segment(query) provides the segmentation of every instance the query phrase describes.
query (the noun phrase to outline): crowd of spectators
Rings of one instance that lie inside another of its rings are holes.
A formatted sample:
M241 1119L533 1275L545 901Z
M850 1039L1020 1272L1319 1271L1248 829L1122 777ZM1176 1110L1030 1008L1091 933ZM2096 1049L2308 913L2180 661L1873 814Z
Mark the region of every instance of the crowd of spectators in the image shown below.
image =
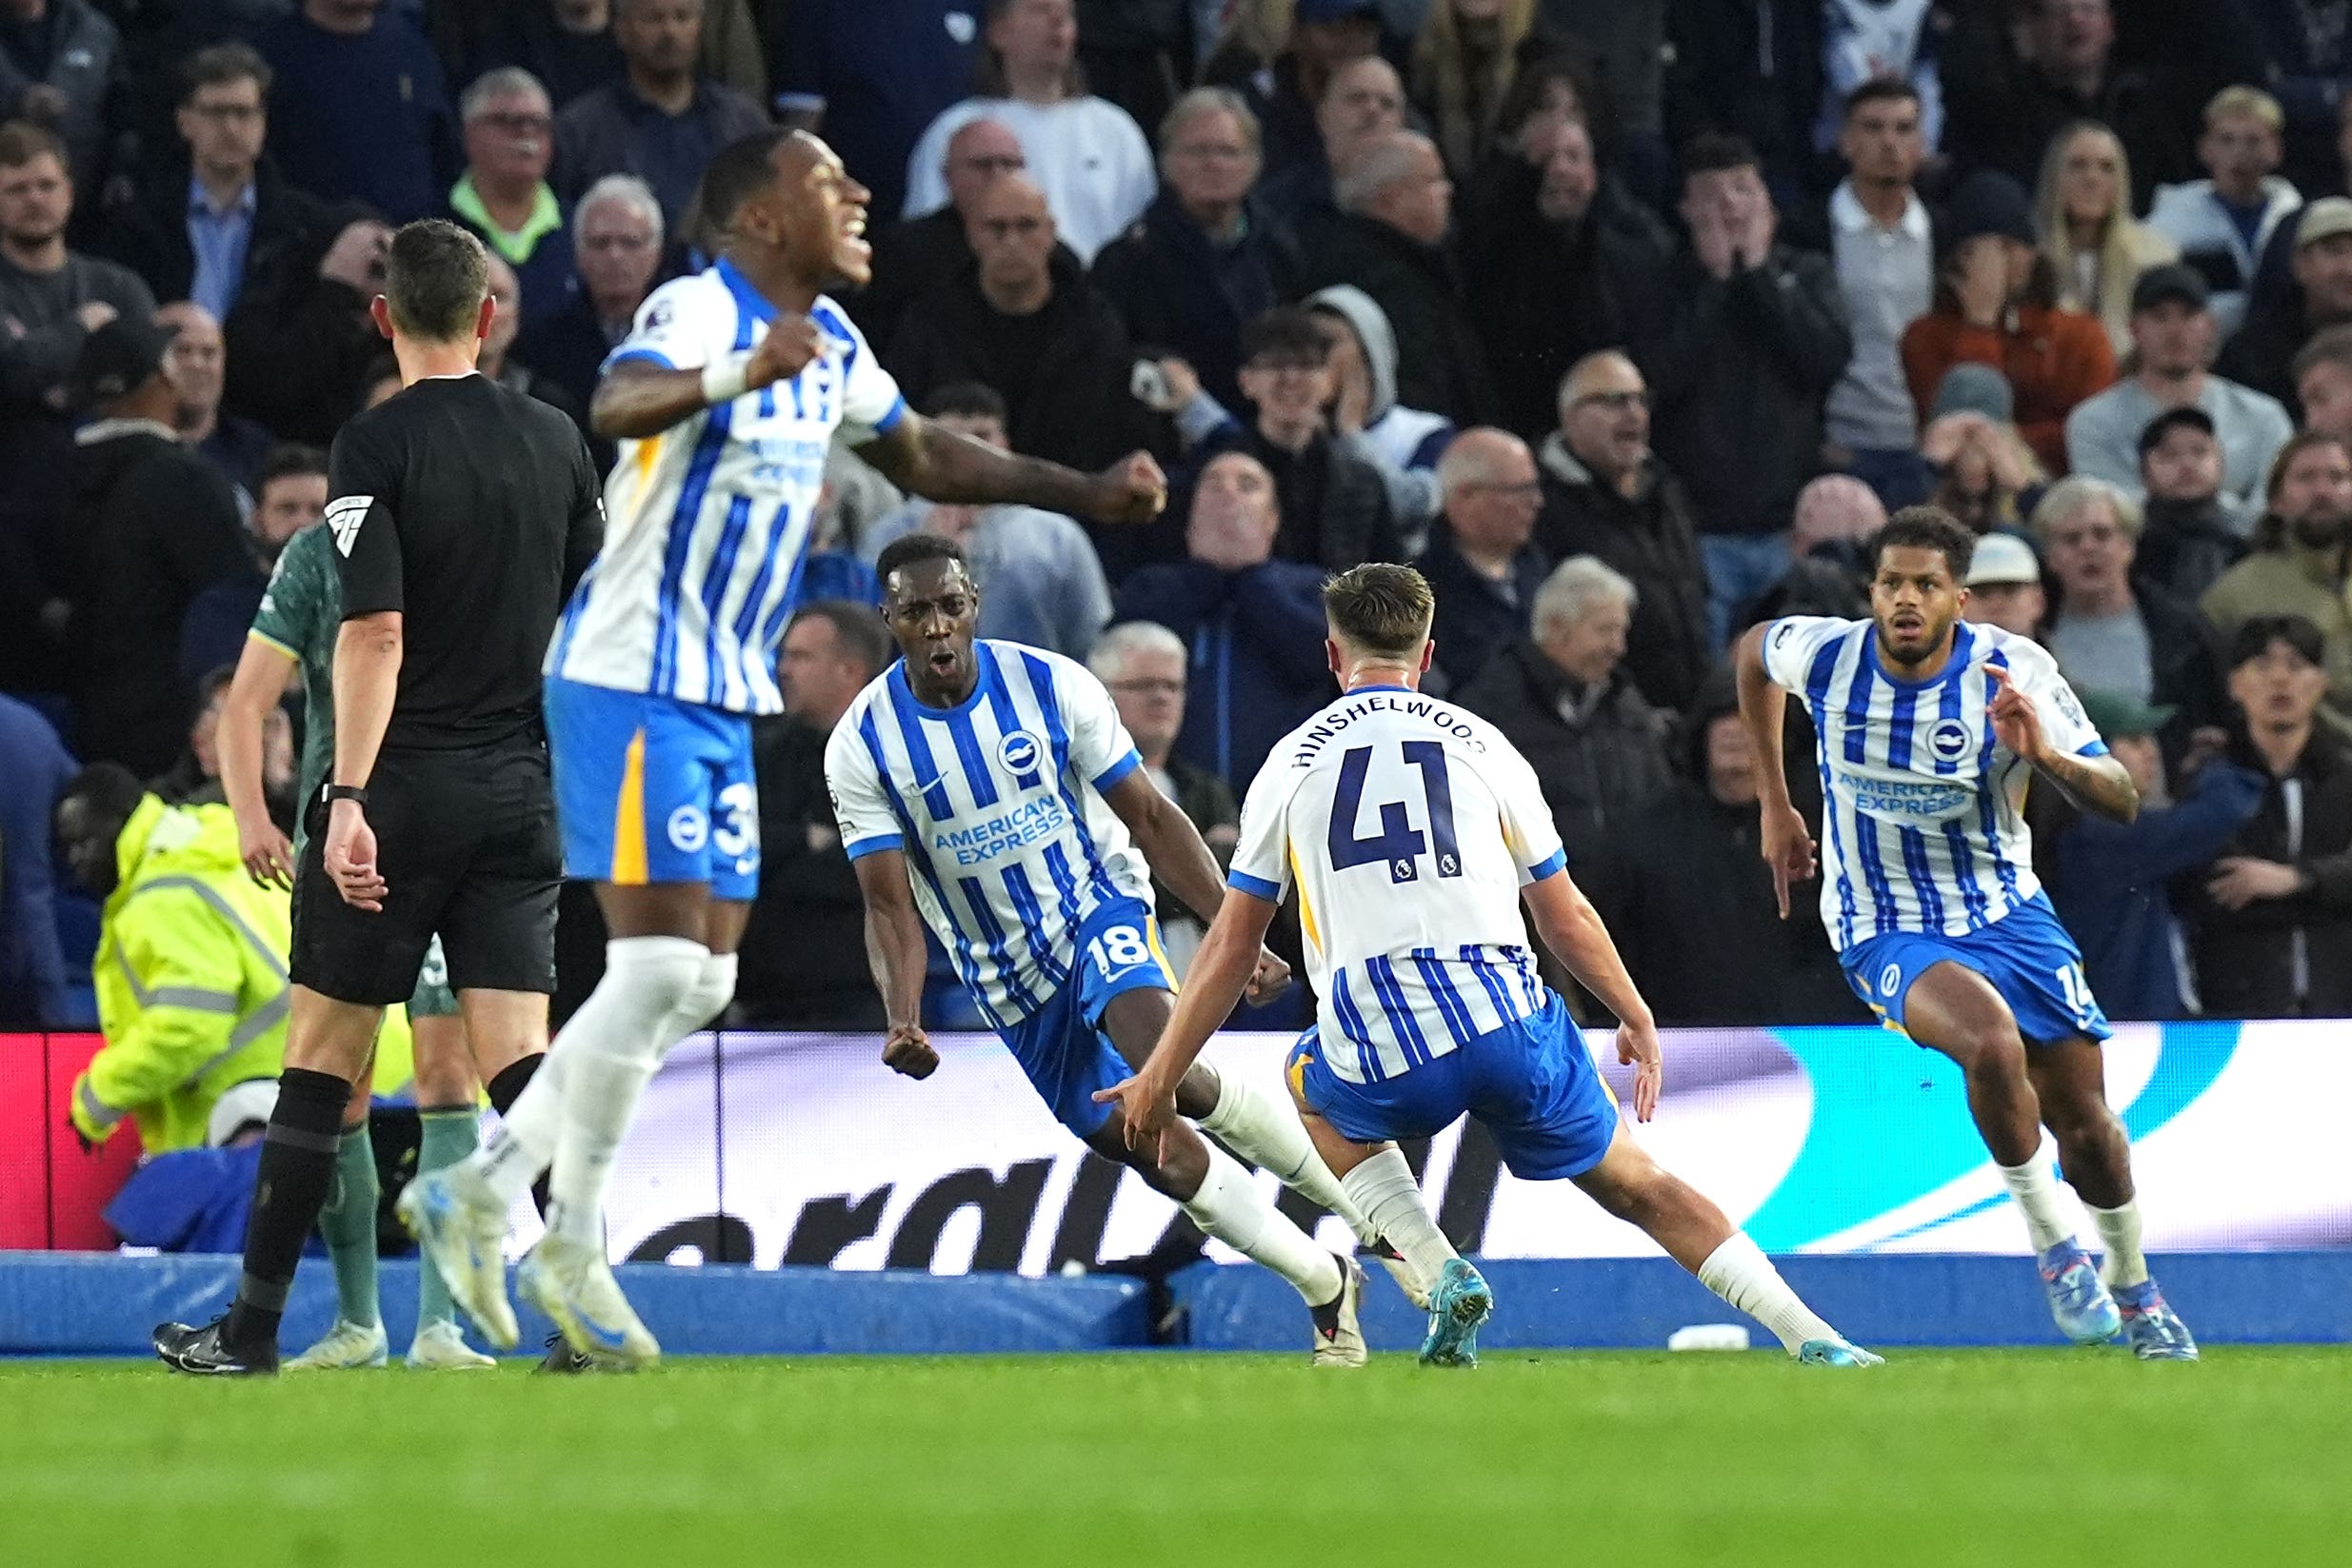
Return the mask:
M859 971L856 897L818 778L823 733L891 652L870 607L881 546L916 528L961 540L983 590L982 630L1086 658L1112 689L1154 774L1219 846L1273 743L1330 697L1317 589L1327 571L1371 558L1418 562L1439 589L1435 691L1497 724L1534 764L1571 853L1664 1022L1744 1023L1860 1019L1811 913L1780 923L1756 849L1755 769L1810 762L1749 756L1721 657L1763 615L1865 613L1862 544L1894 507L1933 499L1980 534L1968 614L2046 644L2138 777L2150 810L2125 829L2041 804L2043 870L2116 1017L2343 1012L2352 992L2352 30L2334 0L0 0L0 1022L67 1023L88 1005L84 916L55 870L48 810L78 764L119 763L175 806L217 801L212 703L278 550L325 506L325 452L345 418L397 389L368 312L396 225L442 214L485 240L500 310L482 368L585 422L600 365L655 285L711 259L696 186L718 147L771 121L818 130L871 192L876 282L841 299L919 409L983 441L1088 467L1143 446L1171 472L1167 515L1144 526L913 502L841 453L759 753L767 879L745 947L739 1021L864 1027L880 1015ZM1199 930L1162 899L1180 959Z

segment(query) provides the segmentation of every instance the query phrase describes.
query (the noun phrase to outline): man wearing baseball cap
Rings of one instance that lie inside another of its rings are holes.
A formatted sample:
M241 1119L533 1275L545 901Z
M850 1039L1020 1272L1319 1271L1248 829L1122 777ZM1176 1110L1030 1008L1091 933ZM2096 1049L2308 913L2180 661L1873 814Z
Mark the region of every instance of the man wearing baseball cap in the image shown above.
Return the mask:
M2060 917L2082 949L2085 975L2112 1019L2163 1021L2188 1017L2193 990L2179 957L2186 951L2167 891L2168 879L2205 867L2255 812L2264 786L2258 774L2215 756L2222 737L2207 730L2183 764L2182 798L2174 804L2166 788L2165 764L2155 737L2175 716L2172 707L2143 704L2122 694L2087 687L2077 692L2084 712L2141 791L2142 812L2127 825L2075 812L2061 801L2035 802L2037 844L2044 844L2045 884Z
M2134 570L2185 601L2195 603L2227 569L2247 553L2248 544L2220 497L2224 459L2212 416L2191 405L2160 412L2143 427L2137 441L2138 467L2145 515Z
M2330 327L2352 322L2352 197L2326 197L2304 206L2294 224L2295 247L2291 267L2295 290L2258 291L2244 326L2231 337L2215 365L2217 373L2275 398L2300 418L2290 371L2296 354L2315 334Z
M2263 486L2270 463L2294 428L2279 401L2206 371L2216 342L2216 321L2205 279L2188 265L2171 264L2143 273L2134 288L2129 326L2137 365L2135 374L2079 405L2065 422L2066 450L2072 474L2105 480L2141 498L2138 440L2155 415L2173 408L2195 407L2207 415L2224 454L2222 499L2241 534L2248 533L2263 509Z
M1970 623L1988 624L2019 636L2035 637L2043 618L2046 605L2039 559L2026 540L2009 533L1989 533L1979 539L1964 581L1971 596L1963 613Z
M194 713L194 695L179 672L178 645L187 605L210 585L249 569L239 513L229 483L207 460L180 441L173 427L179 397L164 367L171 334L146 319L125 315L86 335L71 381L76 400L94 418L77 432L71 465L68 566L69 638L85 761L119 761L143 778L161 772L176 759Z

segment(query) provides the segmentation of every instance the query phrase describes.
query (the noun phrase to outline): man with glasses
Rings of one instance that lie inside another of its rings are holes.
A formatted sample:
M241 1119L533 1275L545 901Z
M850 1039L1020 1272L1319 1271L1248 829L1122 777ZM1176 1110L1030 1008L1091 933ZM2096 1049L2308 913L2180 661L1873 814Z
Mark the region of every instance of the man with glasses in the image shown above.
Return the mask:
M188 59L175 124L189 156L187 181L156 180L138 201L112 213L97 249L146 278L162 300L191 300L218 322L226 324L243 298L249 279L269 277L288 268L294 253L324 246L323 210L316 199L286 184L266 153L269 125L266 106L274 72L251 47L233 42L204 50Z
M1530 629L1531 607L1551 563L1531 539L1544 494L1533 454L1518 437L1493 427L1465 430L1447 447L1436 470L1445 510L1419 567L1437 598L1432 627L1432 673L1444 677L1428 688L1442 692L1457 691L1473 680L1497 651Z
M490 251L511 268L520 286L525 328L548 319L563 302L573 269L572 245L565 212L547 178L553 153L553 112L548 94L535 76L517 66L488 71L464 91L459 107L468 167L448 193L448 216L482 239Z
M599 181L585 193L572 212L570 243L576 277L558 307L526 327L514 348L516 357L567 390L580 409L588 407L604 359L628 335L637 310L650 291L662 254L664 228L659 205L648 187L634 175L615 174ZM601 468L609 466L610 447L591 438Z
M1680 711L1693 700L1711 664L1707 627L1707 578L1699 553L1694 517L1679 478L1649 450L1649 393L1640 371L1623 352L1605 350L1587 355L1571 367L1558 389L1559 428L1546 437L1538 450L1544 499L1534 533L1537 545L1554 561L1589 553L1634 583L1638 591L1623 662L1636 687L1653 706Z
M1208 394L1231 407L1239 396L1237 342L1243 324L1298 293L1302 263L1295 244L1261 202L1256 188L1263 165L1258 123L1238 91L1206 86L1186 93L1171 107L1159 130L1162 190L1136 225L1096 256L1092 276L1120 310L1136 341L1180 355L1195 369Z
M1239 807L1229 784L1214 772L1174 753L1173 746L1186 716L1188 656L1185 642L1166 626L1151 622L1131 621L1106 631L1087 656L1087 666L1106 686L1154 786L1185 813L1221 865L1227 863L1238 838ZM1157 876L1153 882L1155 915L1171 971L1181 982L1207 927Z
M950 283L974 265L975 256L967 235L967 223L979 199L1003 177L1027 171L1027 160L1014 132L996 120L983 118L962 127L948 141L944 167L949 205L925 216L892 223L874 239L874 282L845 299L854 319L874 343L888 345L912 300ZM1070 264L1079 265L1074 251L1069 253Z

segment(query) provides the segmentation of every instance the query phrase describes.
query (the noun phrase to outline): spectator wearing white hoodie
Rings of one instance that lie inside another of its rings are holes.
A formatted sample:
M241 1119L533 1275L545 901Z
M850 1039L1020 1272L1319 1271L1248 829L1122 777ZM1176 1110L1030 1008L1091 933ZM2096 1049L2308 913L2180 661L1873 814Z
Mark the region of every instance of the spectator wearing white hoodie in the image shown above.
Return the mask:
M2291 184L2274 173L2282 160L2282 111L2275 97L2258 89L2235 85L2216 94L2204 108L2197 155L2211 178L2158 187L2145 226L2176 243L2184 262L2204 275L2212 289L2212 308L2223 338L2242 325L2257 267L2278 225L2302 208L2302 198Z

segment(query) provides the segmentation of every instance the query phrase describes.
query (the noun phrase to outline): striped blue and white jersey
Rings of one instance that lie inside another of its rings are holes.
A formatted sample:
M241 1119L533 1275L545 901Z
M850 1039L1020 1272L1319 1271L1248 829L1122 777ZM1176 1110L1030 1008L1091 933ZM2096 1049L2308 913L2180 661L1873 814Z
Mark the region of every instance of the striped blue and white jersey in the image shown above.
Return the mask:
M565 680L753 714L782 711L774 655L795 601L831 439L864 442L893 427L906 411L898 387L839 306L820 295L808 314L836 343L793 378L706 410L651 438L624 442L606 487L607 541L558 623L545 670ZM758 344L778 312L728 261L663 286L641 306L632 333L606 361L688 370Z
M2107 750L2051 656L2034 642L1986 625L1960 624L1944 671L1927 682L1904 682L1889 674L1880 660L1873 622L1791 616L1773 623L1764 639L1764 664L1773 682L1806 702L1816 732L1824 820L1821 851L1823 919L1840 951L1878 936L1899 932L1958 936L1985 927L2040 891L2023 805L2032 768L1997 741L1988 709L1998 685L1986 669L2005 667L2015 686L2034 701L2046 742L2063 752L2094 757Z
M1102 794L1143 764L1106 688L1085 667L1058 654L998 640L975 644L978 677L972 696L952 710L924 706L910 691L902 660L865 688L834 729L826 755L827 779L845 848L851 861L889 848L905 852L916 903L993 1028L1011 1026L1033 1013L1075 973L1078 930L1098 908L1124 898L1151 902L1149 867Z
M1227 883L1272 903L1296 887L1309 975L1320 1001L1319 1027L1329 1069L1349 1082L1375 1082L1404 1073L1542 1009L1545 992L1526 946L1520 903L1522 886L1564 871L1566 854L1533 770L1495 727L1457 707L1402 687L1365 686L1341 697L1276 745L1250 785Z

